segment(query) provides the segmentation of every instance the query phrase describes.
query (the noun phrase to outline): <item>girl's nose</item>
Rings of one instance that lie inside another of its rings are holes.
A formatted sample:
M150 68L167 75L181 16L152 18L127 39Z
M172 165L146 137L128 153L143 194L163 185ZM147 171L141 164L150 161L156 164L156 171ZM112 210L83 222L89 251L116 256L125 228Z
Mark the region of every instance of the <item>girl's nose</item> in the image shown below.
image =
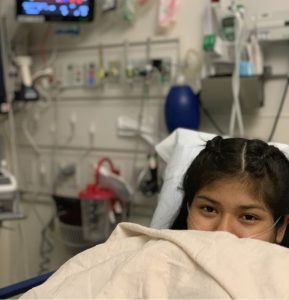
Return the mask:
M221 217L217 225L217 231L223 231L228 232L234 234L236 234L234 228L234 223L232 217L228 216L221 216Z

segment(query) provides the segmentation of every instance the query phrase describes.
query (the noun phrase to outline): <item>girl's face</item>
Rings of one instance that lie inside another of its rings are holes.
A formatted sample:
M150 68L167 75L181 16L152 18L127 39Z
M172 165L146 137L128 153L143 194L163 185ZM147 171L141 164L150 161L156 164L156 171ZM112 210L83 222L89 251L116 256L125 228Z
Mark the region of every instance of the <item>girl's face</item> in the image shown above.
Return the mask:
M257 199L253 196L248 187L237 179L222 179L214 182L206 186L197 192L190 207L187 222L189 229L208 231L227 231L241 238L249 237L270 242L281 242L283 238L285 231L282 226L278 229L272 228L274 221L271 211L267 207L263 199Z

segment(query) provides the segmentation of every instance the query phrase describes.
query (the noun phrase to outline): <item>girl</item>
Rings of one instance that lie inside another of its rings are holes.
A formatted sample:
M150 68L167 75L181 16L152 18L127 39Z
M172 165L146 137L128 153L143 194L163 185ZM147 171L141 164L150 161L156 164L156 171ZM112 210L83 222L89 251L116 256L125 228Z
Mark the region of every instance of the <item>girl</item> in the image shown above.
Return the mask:
M218 136L207 142L206 146L194 160L188 169L184 177L183 184L184 197L178 214L170 229L191 229L209 231L227 231L241 238L253 238L287 246L288 240L284 239L287 225L289 221L289 162L283 153L277 148L259 140L251 140L240 138L232 138L224 139Z

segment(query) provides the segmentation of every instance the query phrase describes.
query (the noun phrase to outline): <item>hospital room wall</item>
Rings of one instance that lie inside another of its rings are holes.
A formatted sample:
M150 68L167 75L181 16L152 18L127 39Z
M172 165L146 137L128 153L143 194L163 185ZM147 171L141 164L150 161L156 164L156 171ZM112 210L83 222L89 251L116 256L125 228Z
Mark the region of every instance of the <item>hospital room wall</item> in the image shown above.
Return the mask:
M43 224L47 223L54 211L50 195L53 180L52 176L51 161L55 160L57 164L79 163L76 176L59 188L59 194L75 197L78 193L93 177L93 164L104 155L111 157L129 182L134 183L135 170L143 166L150 147L142 141L138 144L135 138L121 137L117 136L117 119L119 115L129 116L137 120L142 102L142 85L131 88L121 86L107 86L104 90L76 88L66 89L57 95L57 101L47 109L40 112L35 111L33 104L28 105L26 111L16 115L16 126L20 171L20 186L23 191L28 192L23 200L25 213L29 217L23 222L5 222L6 226L15 229L11 231L0 228L0 286L26 278L37 274L40 259L39 254L40 237ZM203 14L205 7L205 0L181 0L176 24L165 33L161 33L156 29L157 11L157 1L151 0L139 13L135 25L127 25L122 21L120 16L113 13L104 16L89 25L81 25L81 35L67 37L61 36L53 37L53 25L30 25L19 29L19 35L24 29L29 31L29 50L34 53L34 71L42 68L39 48L41 53L52 46L55 40L59 47L84 47L90 45L121 43L125 40L132 42L161 38L180 38L180 51L182 58L189 48L200 50L202 43ZM246 135L266 139L273 123L282 94L284 83L281 79L265 83L265 106L258 111L244 114ZM151 124L156 132L161 133L158 137L164 137L166 133L163 114L164 97L169 86L153 85L151 89L151 97L144 102L144 119ZM289 46L285 43L277 43L266 49L266 61L272 63L276 73L287 73L289 68L287 54ZM91 50L58 51L54 66L59 66L64 61L81 61L87 58L98 59L97 47ZM287 100L275 136L276 141L289 143L287 132L289 118ZM72 253L58 241L52 258L51 269L55 268ZM41 151L40 157L33 151L23 131L23 125L27 116L32 123L33 137ZM176 58L177 54L176 44L165 46L152 46L152 53ZM224 129L228 128L229 114L224 114L224 110L221 106L218 111L210 111L215 119ZM145 57L145 47L131 48L131 55L138 57ZM56 116L58 124L57 129L58 143L56 152L52 130ZM201 130L216 132L203 115ZM107 51L107 55L123 57L123 48L118 48ZM11 0L0 0L0 9L11 7ZM248 1L244 3L256 9L261 1ZM93 123L96 130L91 144L89 129ZM70 124L71 117L76 115L76 128L72 131ZM138 151L136 167L133 163L136 148ZM20 253L19 249L23 241L25 246ZM266 1L266 5L270 6L275 1ZM289 7L286 1L282 1L283 6ZM46 39L44 34L51 30ZM51 54L47 50L46 57Z
M147 154L151 147L141 140L139 144L135 138L117 136L117 117L120 115L129 116L137 121L143 96L143 88L140 83L133 87L115 86L105 87L104 91L100 89L84 89L80 88L66 89L58 95L54 105L38 113L38 118L32 104L28 105L25 111L17 113L16 120L17 143L18 147L20 172L20 187L25 193L25 197L21 200L24 205L24 212L28 217L25 221L17 222L4 222L7 227L13 228L13 231L1 229L0 258L1 268L0 285L11 283L37 274L40 261L39 250L41 230L48 221L53 213L53 205L49 195L53 178L51 178L51 159L55 159L57 164L65 164L78 162L77 175L58 189L60 194L72 197L77 196L80 189L93 179L93 166L100 157L109 156L120 169L123 175L129 182L133 183L137 170L145 166ZM135 24L131 25L125 24L119 15L114 14L105 16L89 25L81 25L81 35L72 37L56 36L58 47L83 47L90 45L121 43L125 40L132 42L144 42L149 38L153 39L162 38L166 39L180 38L181 52L186 51L189 47L200 48L201 42L201 22L203 6L201 1L187 1L185 5L181 5L178 14L178 21L164 36L156 31L157 8L156 1L148 1L147 5L141 10ZM149 99L145 99L144 108L144 119L152 125L156 133L163 131L162 138L166 135L163 116L163 98L169 86L154 85L151 89ZM34 57L34 71L42 68L39 57L39 49L43 50L43 38L48 29L53 31L53 25L36 25L22 26L18 30L20 48L25 46L21 38L23 30L30 33L29 42L29 51L36 53ZM97 59L97 47L91 50L71 51L58 51L54 66L59 66L63 60L80 61L86 58ZM54 269L73 252L58 241L51 263L51 269ZM152 46L152 55L159 55L170 56L176 60L178 53L178 46L175 42L167 45ZM31 122L33 137L38 147L41 151L41 155L37 155L32 149L23 131L23 125L27 116ZM130 54L140 58L145 58L145 46L130 48ZM51 130L55 119L55 113L58 121L57 132L58 140L56 152ZM123 57L123 47L106 51L105 55L118 55ZM90 139L89 129L93 122L95 129L93 143ZM71 132L70 123L72 115L76 117L75 131ZM51 33L45 44L47 48L51 47L53 40ZM185 28L192 28L188 34L182 34ZM145 201L155 203L154 199L139 199ZM41 164L45 170L45 175L41 174ZM19 247L24 241L24 246L19 254ZM6 7L11 6L11 1L7 0ZM136 148L138 152L135 166ZM138 220L143 223L148 220Z

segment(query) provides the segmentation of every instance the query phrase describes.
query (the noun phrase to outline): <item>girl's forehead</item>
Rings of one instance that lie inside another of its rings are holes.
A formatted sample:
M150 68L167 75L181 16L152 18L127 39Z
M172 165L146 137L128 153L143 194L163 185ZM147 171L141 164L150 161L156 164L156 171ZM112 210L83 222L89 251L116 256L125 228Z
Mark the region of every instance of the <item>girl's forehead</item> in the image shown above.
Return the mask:
M251 184L246 181L239 178L223 178L214 181L206 185L199 190L196 194L196 196L204 195L210 197L214 200L224 202L226 199L231 205L244 204L257 204L267 208L266 202L260 194L255 190Z
M250 185L247 181L242 178L234 177L227 177L223 178L217 179L207 184L200 189L204 189L210 190L223 189L229 189L236 188L242 190L246 191L245 192L249 191L249 187Z
M260 194L256 191L260 189L256 187L258 187L257 181L245 175L244 176L240 175L242 176L228 176L213 180L213 181L206 184L204 184L200 190L204 189L209 190L226 190L231 191L232 189L235 190L241 191L247 194L250 194L256 198L256 194Z

